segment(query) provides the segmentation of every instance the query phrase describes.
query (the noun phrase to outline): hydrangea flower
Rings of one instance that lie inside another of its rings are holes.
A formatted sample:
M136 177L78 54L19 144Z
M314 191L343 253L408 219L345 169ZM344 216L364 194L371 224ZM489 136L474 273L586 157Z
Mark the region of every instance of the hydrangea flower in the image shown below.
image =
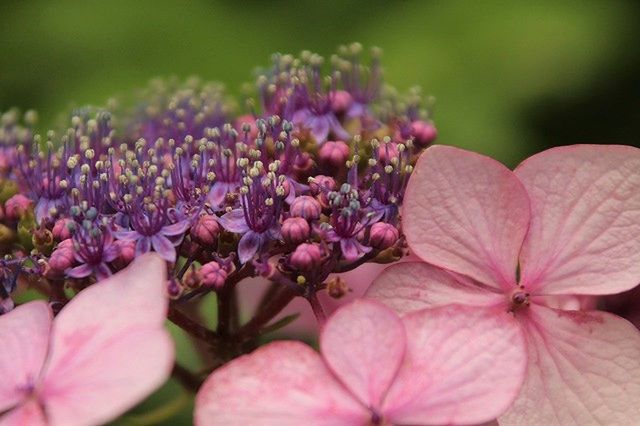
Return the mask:
M372 301L360 300L339 309L327 322L320 336L320 354L301 342L277 342L269 344L218 369L209 377L198 393L195 410L195 425L247 424L256 425L333 425L430 424L434 425L473 424L489 421L504 412L517 394L526 365L518 349L522 344L522 336L516 330L502 325L508 318L467 307L453 306L413 313L401 318L389 308Z
M29 302L0 317L0 340L3 346L0 355L0 425L82 425L101 424L114 419L140 401L159 386L168 378L173 363L174 351L170 336L163 327L168 303L165 292L166 270L164 262L154 255L146 255L120 273L81 292L53 319L50 307L43 301Z
M455 303L469 305L503 318L505 327L520 330L527 343L520 349L529 362L524 387L513 407L500 419L500 425L628 424L636 423L640 415L640 334L630 323L616 316L598 311L564 310L562 306L568 297L618 293L636 286L640 278L640 150L632 147L579 145L551 149L527 159L512 172L492 159L460 149L441 146L429 148L419 159L406 192L403 214L405 235L412 251L426 263L404 263L390 267L372 285L367 295L384 301L400 312Z

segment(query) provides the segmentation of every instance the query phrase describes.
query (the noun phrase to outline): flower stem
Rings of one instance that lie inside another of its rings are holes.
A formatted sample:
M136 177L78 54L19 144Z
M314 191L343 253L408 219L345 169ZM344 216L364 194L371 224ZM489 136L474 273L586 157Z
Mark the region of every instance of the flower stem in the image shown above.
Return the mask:
M210 345L214 346L218 344L220 340L220 336L215 332L203 326L190 318L176 308L171 306L168 312L168 319L182 329L191 335L210 344Z
M307 299L309 302L320 327L321 329L326 322L327 317L323 307L318 299L317 295L314 291Z
M203 380L185 367L176 362L172 371L172 376L187 390L196 393L202 384Z
M257 336L263 327L283 310L296 295L296 293L286 286L281 286L277 293L268 301L263 306L250 321L244 325L237 331L236 336L241 339L249 339Z

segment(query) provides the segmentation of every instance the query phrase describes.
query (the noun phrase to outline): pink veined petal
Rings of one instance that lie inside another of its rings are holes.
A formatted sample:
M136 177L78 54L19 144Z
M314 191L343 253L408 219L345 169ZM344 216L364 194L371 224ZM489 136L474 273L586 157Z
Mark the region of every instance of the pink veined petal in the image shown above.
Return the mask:
M47 424L44 413L41 408L35 400L30 400L23 404L22 404L3 415L0 413L0 426L46 426Z
M306 425L313 426L348 426L366 424L370 417L368 410L357 402L339 383L327 368L318 353L303 343L291 341L279 341L262 347L250 354L236 359L212 373L201 388L196 398L194 419L197 426L211 426L215 425L290 426Z
M597 295L617 293L634 287L640 280L640 149L627 146L614 146L576 145L547 150L524 161L515 172L529 193L532 213L531 226L523 247L521 258L522 282L532 291L545 294L590 294Z
M589 425L615 424L626 425L637 424L640 414L640 333L627 321L614 315L598 311L586 312L556 310L532 304L524 320L528 349L529 366L522 392L511 409L499 419L500 425L566 425L570 424Z
M149 252L151 249L151 238L147 236L140 236L136 243L135 251L136 257L144 254Z
M52 330L51 349L44 371L39 393L46 408L48 419L54 424L67 425L104 423L116 417L140 401L165 381L170 373L174 357L173 343L163 326L168 303L165 290L166 280L166 264L156 254L148 254L139 258L123 271L80 292L56 317Z
M394 424L429 424L433 425L476 424L490 421L505 412L516 397L523 381L526 367L526 353L522 329L513 316L498 308L481 308L458 305L449 305L444 307L418 311L403 317L407 335L407 350L404 362L384 402L383 417Z
M491 158L457 148L442 146L434 146L427 149L420 157L407 187L403 209L404 231L410 247L417 256L427 262L470 277L484 284L501 289L510 288L515 284L518 256L529 222L529 201L523 186L510 170Z
M378 409L386 393L394 379L404 356L406 340L404 327L398 315L387 307L374 301L358 300L340 308L329 318L320 335L320 346L323 357L336 376L365 406Z
M378 300L389 306L397 312L403 314L425 308L437 307L454 303L475 306L490 306L505 303L506 299L503 293L497 293L494 288L482 286L465 277L459 276L442 269L423 262L404 262L387 267L373 282L365 294L367 298Z
M94 271L94 267L86 263L81 265L67 269L65 272L66 275L73 278L84 278L91 275Z
M52 318L52 311L44 301L35 301L17 307L9 313L0 316L0 413L18 404L27 395L19 389L35 385L39 378L49 346L49 336Z

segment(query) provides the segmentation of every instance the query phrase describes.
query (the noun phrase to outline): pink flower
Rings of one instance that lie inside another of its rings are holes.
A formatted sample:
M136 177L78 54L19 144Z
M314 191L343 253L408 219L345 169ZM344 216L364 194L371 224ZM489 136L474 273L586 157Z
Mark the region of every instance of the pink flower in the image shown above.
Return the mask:
M125 270L80 292L53 320L51 310L45 302L39 301L27 303L0 317L0 378L0 425L81 425L100 424L110 421L133 406L162 384L169 376L175 356L170 336L163 327L167 308L167 299L165 295L166 273L165 263L155 255L145 255Z
M360 300L339 309L327 322L321 333L319 354L302 342L282 341L269 344L218 369L205 381L196 398L195 425L241 424L262 425L326 425L417 424L473 424L491 420L505 411L516 396L527 364L518 351L522 337L516 330L502 325L508 318L468 307L454 306L423 310L401 318L389 308L372 301Z
M562 310L557 307L580 306L580 299L573 297L617 293L634 287L640 280L640 149L623 146L595 146L581 145L550 149L526 160L512 172L494 160L471 152L444 146L433 146L419 159L405 197L403 227L410 247L425 263L407 263L391 266L373 284L367 295L384 301L400 312L455 303L475 306L479 310L497 312L506 327L519 329L525 335L528 370L521 394L513 406L500 420L500 425L607 424L635 424L640 414L640 333L624 319L603 312Z

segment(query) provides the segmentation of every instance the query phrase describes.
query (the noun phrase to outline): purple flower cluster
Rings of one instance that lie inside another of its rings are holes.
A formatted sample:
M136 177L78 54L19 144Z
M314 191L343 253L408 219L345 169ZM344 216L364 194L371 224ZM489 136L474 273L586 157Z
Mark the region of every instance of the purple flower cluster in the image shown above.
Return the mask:
M363 64L359 44L342 48L327 67L320 56L304 51L298 59L288 55L274 55L272 65L256 78L256 98L247 100L248 110L239 114L220 86L198 82L156 81L138 97L132 107L74 110L68 130L40 135L33 132L34 113L27 113L23 123L15 111L4 114L0 131L0 200L4 206L0 228L0 251L10 259L21 259L18 265L38 266L39 274L80 288L124 268L134 257L150 251L158 252L173 272L168 287L173 298L207 289L221 290L230 274L266 275L307 295L323 288L329 273L347 270L367 261L383 261L387 252L402 253L399 208L416 156L436 138L435 128L414 94L405 99L383 90L378 51L373 50L370 67ZM2 300L6 300L15 285L3 277Z

